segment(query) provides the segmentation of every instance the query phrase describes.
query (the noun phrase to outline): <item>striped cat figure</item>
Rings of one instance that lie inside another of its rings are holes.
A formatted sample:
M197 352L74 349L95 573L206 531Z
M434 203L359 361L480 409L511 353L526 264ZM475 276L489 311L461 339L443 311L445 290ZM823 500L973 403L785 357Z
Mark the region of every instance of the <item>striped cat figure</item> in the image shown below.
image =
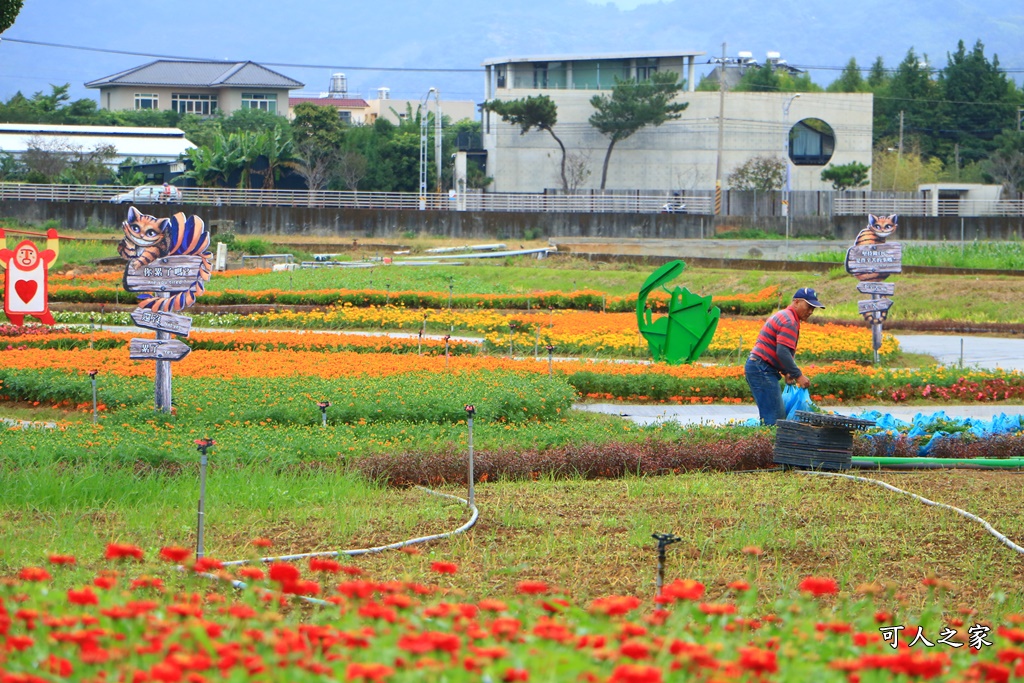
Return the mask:
M127 220L123 222L124 237L118 246L118 253L129 262L131 270L137 270L165 256L184 255L200 256L201 263L196 280L187 291L178 292L169 298L158 297L148 293L139 295L139 307L155 311L176 312L191 306L205 290L205 284L210 278L212 270L210 245L210 237L201 218L197 216L187 216L180 212L169 218L158 218L143 214L134 207L129 207Z
M854 246L857 247L882 244L894 233L897 228L898 214L877 217L869 213L868 220L868 225L858 233ZM862 281L880 281L887 278L888 274L872 273L856 273L855 277ZM851 272L849 250L847 254L846 265L847 272Z

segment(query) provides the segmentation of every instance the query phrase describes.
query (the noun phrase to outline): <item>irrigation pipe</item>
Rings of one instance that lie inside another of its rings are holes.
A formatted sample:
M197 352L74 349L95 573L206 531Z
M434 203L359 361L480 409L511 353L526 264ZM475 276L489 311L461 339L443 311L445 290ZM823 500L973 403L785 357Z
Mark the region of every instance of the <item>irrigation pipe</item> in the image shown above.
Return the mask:
M801 474L830 477L836 477L875 484L891 491L907 495L925 504L950 510L968 519L979 523L1005 546L1018 553L1024 555L1024 548L1016 544L1004 535L999 532L985 520L973 514L956 507L946 504L933 501L918 495L898 488L880 480L870 478L844 474L815 471L809 471L799 470Z
M952 469L964 467L975 469L1015 469L1024 468L1024 458L947 458L925 457L862 457L853 459L854 465L874 469L909 466L915 468L926 468L923 466L936 466L942 469Z
M222 567L236 566L259 562L263 563L292 561L307 558L321 557L354 556L376 553L447 538L464 533L473 527L479 519L479 509L467 500L454 495L439 492L419 486L418 488L431 495L456 501L467 505L471 511L470 519L463 525L452 531L419 537L382 546L336 551L329 551L260 558L256 560L239 560L223 562ZM234 579L226 579L215 574L200 572L198 576L218 580L225 580L238 589L248 589L248 583ZM307 603L322 606L332 606L331 602L298 594L293 596ZM185 566L178 566L179 571L186 571ZM267 593L277 593L268 589Z

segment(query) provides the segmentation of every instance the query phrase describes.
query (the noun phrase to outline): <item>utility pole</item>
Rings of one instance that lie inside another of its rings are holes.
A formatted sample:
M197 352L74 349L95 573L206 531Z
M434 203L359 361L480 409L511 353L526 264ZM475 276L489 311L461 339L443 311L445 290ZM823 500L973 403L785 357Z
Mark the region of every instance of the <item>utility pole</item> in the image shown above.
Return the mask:
M727 43L723 42L722 47L722 58L719 68L719 89L720 93L719 104L717 151L716 168L715 201L715 215L720 216L722 212L722 161L724 140L725 71Z
M900 112L899 136L898 151L898 155L896 167L894 171L893 188L894 192L896 189L898 173L900 167L903 149L904 127L904 112L902 109Z

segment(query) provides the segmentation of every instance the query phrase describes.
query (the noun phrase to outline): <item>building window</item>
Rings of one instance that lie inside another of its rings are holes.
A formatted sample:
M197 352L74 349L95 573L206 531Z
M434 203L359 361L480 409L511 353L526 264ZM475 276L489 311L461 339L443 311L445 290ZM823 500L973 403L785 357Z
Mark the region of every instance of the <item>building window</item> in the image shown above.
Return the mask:
M277 105L277 94L255 93L247 93L243 92L241 106L244 109L260 109L272 113L276 113Z
M136 110L149 109L159 109L158 98L158 94L146 94L136 93L134 96L134 107Z
M506 88L506 80L507 74L506 67L503 65L499 66L496 66L495 70L496 76L496 88L501 89Z
M821 166L828 164L834 154L835 146L835 133L831 126L823 120L812 118L800 120L789 132L790 140L789 156L794 165Z
M646 58L636 60L636 80L639 81L649 80L658 70L658 58Z
M352 119L352 112L345 110L339 110L338 114L341 122L348 124L350 124Z
M194 114L202 116L209 116L216 112L217 108L217 96L204 94L172 93L172 109L180 114Z

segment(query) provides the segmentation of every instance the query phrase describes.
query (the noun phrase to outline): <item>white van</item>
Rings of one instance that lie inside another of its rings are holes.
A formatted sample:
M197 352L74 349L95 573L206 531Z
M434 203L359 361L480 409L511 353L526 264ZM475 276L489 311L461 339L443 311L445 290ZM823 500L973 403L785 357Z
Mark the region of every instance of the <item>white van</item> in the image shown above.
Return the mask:
M149 204L172 203L181 203L182 191L174 185L148 185L137 187L128 192L116 195L108 199L112 203L119 204L130 203Z

